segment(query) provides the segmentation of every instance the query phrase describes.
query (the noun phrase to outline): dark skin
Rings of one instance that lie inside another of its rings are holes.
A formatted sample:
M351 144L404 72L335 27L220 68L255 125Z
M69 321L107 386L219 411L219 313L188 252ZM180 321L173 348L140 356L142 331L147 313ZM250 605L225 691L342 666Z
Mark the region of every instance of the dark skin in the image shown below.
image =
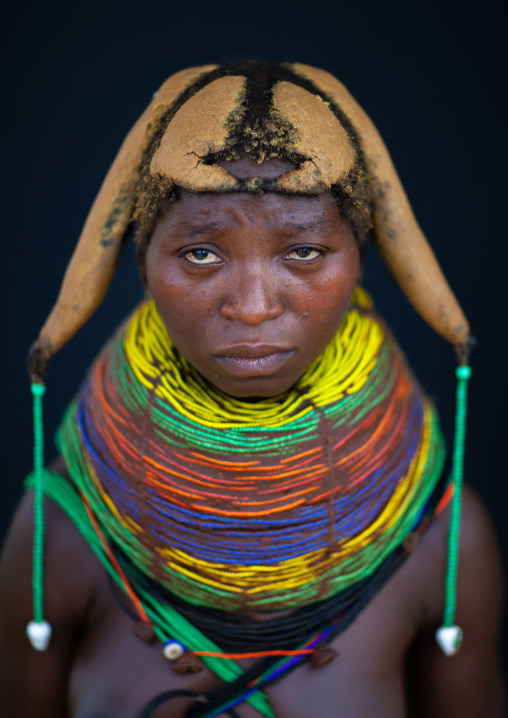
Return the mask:
M158 222L147 255L147 283L174 343L207 380L235 397L272 396L290 387L327 345L346 311L360 270L358 250L348 223L327 195L317 198L238 194L218 196L183 196ZM302 666L265 691L278 718L307 718L314 716L397 718L409 715L419 718L502 718L504 701L497 654L497 640L501 609L501 578L498 552L490 521L479 499L466 488L460 541L457 622L465 633L463 649L453 658L444 658L433 637L442 617L448 510L435 519L408 560L345 632L331 643L339 657L321 669ZM53 638L46 653L34 652L24 634L31 615L31 561L33 522L32 496L23 498L8 535L0 568L0 706L10 718L138 718L143 707L160 692L181 688L205 693L220 685L220 680L206 670L190 675L174 674L158 643L147 646L131 630L132 620L116 601L103 568L67 516L48 499L46 503L46 550L45 613L53 628ZM184 718L189 699L179 698L159 706L153 718ZM236 709L242 718L259 718L259 714L246 703ZM281 172L281 166L255 166L255 174ZM254 172L243 160L234 167L236 172ZM62 460L53 468L66 476Z
M360 271L359 250L349 223L340 215L332 198L325 194L315 198L269 194L256 198L252 194L194 195L184 193L180 200L162 216L157 224L146 255L147 284L170 336L179 350L206 379L229 395L237 397L274 396L287 390L298 380L331 341L347 311ZM244 160L235 164L235 174L279 172L281 163L259 166Z

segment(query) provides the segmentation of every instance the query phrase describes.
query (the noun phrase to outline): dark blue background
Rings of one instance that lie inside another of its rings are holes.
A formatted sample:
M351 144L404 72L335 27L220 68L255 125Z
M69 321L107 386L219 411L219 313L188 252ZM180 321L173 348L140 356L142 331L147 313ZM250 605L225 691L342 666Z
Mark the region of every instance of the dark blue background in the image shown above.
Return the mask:
M52 306L66 265L94 196L125 134L148 103L153 92L168 75L184 67L253 56L272 61L297 61L320 66L338 75L374 119L391 152L416 213L471 323L479 344L474 352L468 423L467 477L482 495L494 518L505 557L508 553L506 470L507 335L506 194L506 20L501 4L488 0L471 4L444 0L421 3L367 1L323 3L259 2L142 2L94 0L86 3L32 2L12 4L2 17L1 155L2 207L1 293L2 389L2 487L0 507L0 536L6 527L31 465L31 421L29 386L24 367L25 354ZM398 337L423 385L436 399L447 438L452 437L454 401L454 356L452 350L416 316L371 248L366 262L366 284ZM45 408L49 459L53 453L51 438L62 412L102 342L142 295L131 247L126 250L110 292L99 312L51 364Z

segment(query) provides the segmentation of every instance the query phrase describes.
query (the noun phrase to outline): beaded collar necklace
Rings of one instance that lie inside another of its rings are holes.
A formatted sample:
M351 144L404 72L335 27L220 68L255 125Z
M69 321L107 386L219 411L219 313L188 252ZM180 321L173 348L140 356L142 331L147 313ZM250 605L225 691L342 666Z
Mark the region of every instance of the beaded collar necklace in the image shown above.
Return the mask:
M168 657L177 658L190 649L227 682L240 679L243 671L174 607L166 605L145 585L148 580L193 605L226 611L300 607L340 596L374 577L399 548L407 535L420 525L443 468L444 448L435 412L410 375L403 358L378 317L366 292L357 288L349 312L333 342L294 387L284 395L253 404L232 399L209 387L174 349L152 302L142 306L96 361L76 401L70 406L61 428L59 442L75 488L47 473L43 489L63 506L114 577L133 600L142 626L162 639ZM269 675L295 664L336 633L334 625L289 649L275 650ZM352 616L364 597L359 594L345 612ZM127 578L130 563L140 579ZM262 694L254 694L253 703L263 702ZM117 558L115 550L127 558L127 565Z

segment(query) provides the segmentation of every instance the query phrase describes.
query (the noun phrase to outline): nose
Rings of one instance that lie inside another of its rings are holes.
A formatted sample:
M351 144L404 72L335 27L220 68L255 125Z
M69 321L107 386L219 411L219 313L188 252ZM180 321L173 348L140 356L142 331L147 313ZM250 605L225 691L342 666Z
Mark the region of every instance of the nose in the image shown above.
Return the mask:
M280 291L280 287L276 277L272 275L266 266L258 266L249 270L239 271L234 278L230 278L227 295L222 304L220 310L221 316L226 319L239 321L248 326L257 326L265 322L279 317L285 310Z

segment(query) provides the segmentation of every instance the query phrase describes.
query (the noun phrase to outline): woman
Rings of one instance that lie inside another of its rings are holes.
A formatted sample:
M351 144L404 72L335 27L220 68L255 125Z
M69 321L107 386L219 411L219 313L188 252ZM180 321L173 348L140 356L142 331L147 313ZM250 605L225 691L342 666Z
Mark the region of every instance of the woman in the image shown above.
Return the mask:
M434 409L413 378L402 355L359 284L364 236L370 231L394 276L422 316L458 349L460 387L467 381L468 326L413 216L383 143L367 117L336 79L314 67L247 65L193 68L170 77L128 136L97 197L70 265L58 301L30 354L36 421L36 471L27 484L37 490L24 499L11 529L2 562L2 701L11 716L275 716L343 715L502 716L503 700L496 651L500 606L499 560L488 518L474 494L464 491L455 619L455 558L460 504L460 430L451 485L444 467L444 448ZM40 467L40 406L46 362L97 308L108 286L125 233L134 218L141 272L151 299L138 308L100 354L59 429L60 459L50 472ZM31 545L34 529L33 610Z

